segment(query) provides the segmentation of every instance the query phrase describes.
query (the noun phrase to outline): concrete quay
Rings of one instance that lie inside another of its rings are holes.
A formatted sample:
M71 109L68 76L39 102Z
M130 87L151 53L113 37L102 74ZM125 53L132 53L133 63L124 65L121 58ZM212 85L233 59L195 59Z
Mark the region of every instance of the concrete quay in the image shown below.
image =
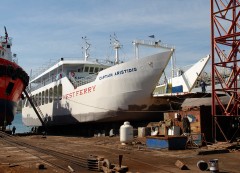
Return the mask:
M110 163L118 165L119 163L119 155L123 156L122 164L129 168L128 172L135 173L174 173L178 172L185 173L193 172L197 173L203 172L196 164L201 160L202 160L208 163L211 159L218 159L219 173L238 173L240 170L239 166L240 160L240 150L235 147L229 148L234 144L224 143L220 143L205 147L181 150L172 150L162 149L158 150L154 149L150 149L146 147L146 137L138 138L134 138L132 145L120 145L119 136L110 137L108 136L95 137L87 138L75 136L48 136L44 137L40 135L32 135L30 136L15 136L11 138L17 141L21 141L49 150L53 150L74 156L79 156L87 159L91 155L99 156L103 158L108 159ZM72 165L63 160L54 157L45 153L39 152L25 146L13 145L1 139L0 142L0 173L28 173L43 172L47 173L58 172L87 172L97 172ZM189 169L183 170L176 166L177 161L183 163Z

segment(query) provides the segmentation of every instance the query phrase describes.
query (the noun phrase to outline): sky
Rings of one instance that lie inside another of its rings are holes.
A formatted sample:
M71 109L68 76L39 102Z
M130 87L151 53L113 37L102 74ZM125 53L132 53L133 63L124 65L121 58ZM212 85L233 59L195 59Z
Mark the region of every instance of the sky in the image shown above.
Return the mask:
M13 43L12 52L17 54L19 64L29 75L31 70L35 71L40 68L62 57L75 57L83 58L82 48L84 44L82 37L87 37L88 41L91 45L90 50L90 57L100 59L110 59L114 60L114 53L110 44L110 35L116 35L122 46L120 53L120 59L127 60L134 58L134 51L132 43L133 39L157 40L175 47L175 52L176 66L180 67L195 63L203 57L210 54L210 0L118 0L40 0L36 1L30 0L0 0L1 4L0 9L1 13L0 18L0 35L4 36L4 26L6 26L9 36L13 38ZM146 54L147 50L144 48L140 49L140 56ZM154 39L148 36L155 35Z

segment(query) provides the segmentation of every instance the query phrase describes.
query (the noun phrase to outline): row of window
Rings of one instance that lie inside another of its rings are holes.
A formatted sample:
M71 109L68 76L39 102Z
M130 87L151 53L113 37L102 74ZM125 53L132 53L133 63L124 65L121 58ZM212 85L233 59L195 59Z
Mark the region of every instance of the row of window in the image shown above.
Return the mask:
M91 74L92 73L96 73L103 70L103 68L101 67L92 67L86 66L81 68L80 69L79 67L78 72L89 72Z
M62 84L57 85L59 86L55 86L52 88L46 89L45 91L39 92L39 93L32 96L32 99L34 103L38 106L45 105L43 104L53 103L51 102L56 101L62 98ZM30 105L28 100L27 99L26 106L26 107L30 106L31 108L31 105Z

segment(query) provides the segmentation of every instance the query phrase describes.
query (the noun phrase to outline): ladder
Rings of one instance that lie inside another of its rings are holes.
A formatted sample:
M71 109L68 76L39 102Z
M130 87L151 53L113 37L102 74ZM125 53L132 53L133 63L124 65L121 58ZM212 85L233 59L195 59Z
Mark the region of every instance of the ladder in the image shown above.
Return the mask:
M42 118L43 117L44 117L43 113L42 112L38 106L36 101L33 97L28 87L26 87L24 91L24 93L26 96L28 100L33 108L41 123L43 127L45 127L45 123Z

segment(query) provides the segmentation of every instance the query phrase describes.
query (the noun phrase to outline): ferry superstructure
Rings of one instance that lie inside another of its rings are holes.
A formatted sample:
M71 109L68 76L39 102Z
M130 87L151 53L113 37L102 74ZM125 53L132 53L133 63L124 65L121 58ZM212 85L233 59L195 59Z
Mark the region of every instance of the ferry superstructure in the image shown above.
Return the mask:
M134 59L123 63L119 61L118 52L121 44L115 39L114 48L116 51L115 62L99 60L91 61L88 57L88 49L90 45L86 41L85 56L84 60L71 60L62 58L52 66L48 68L43 72L32 78L30 82L29 92L36 105L41 111L41 117L47 125L51 126L58 125L64 125L88 122L107 122L114 121L135 120L147 117L149 108L154 104L154 100L152 94L175 49L164 46L159 42L145 41L134 41L135 46L146 44L153 47L162 47L161 52L141 58L137 57ZM23 104L22 117L23 123L28 126L41 126L41 122L27 99Z
M1 129L4 130L7 125L11 125L12 120L13 121L17 111L17 104L18 102L21 98L23 91L26 87L27 86L29 81L29 77L25 71L17 64L17 61L16 54L12 54L11 50L12 46L12 38L8 36L8 35L7 31L5 26L5 36L0 36L0 126L4 128Z

